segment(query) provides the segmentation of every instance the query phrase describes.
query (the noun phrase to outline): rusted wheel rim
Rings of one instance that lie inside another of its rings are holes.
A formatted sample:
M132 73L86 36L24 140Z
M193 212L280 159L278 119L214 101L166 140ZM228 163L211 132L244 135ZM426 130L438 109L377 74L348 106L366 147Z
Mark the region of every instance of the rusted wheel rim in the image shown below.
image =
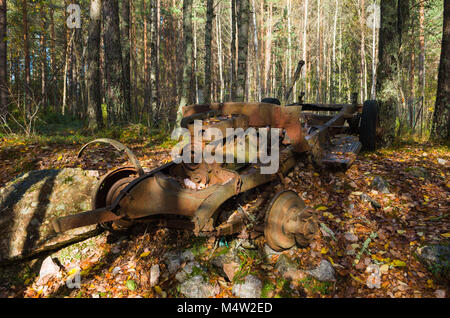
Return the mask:
M134 167L122 167L109 172L103 176L94 190L91 202L92 209L102 208L112 204L117 197L121 190L127 186L132 181L138 176L138 170ZM129 227L132 223L125 220L117 220L117 221L105 223L101 223L101 226L109 230L117 230Z
M265 228L264 232L267 243L274 250L279 251L293 247L296 243L303 246L308 244L318 230L317 221L314 215L305 205L302 199L293 191L289 190L278 192L269 205L265 217Z

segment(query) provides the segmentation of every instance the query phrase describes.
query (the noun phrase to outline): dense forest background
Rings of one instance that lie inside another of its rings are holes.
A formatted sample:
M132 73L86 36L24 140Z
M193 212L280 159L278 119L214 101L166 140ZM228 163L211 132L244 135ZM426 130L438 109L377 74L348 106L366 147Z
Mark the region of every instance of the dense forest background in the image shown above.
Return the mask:
M90 131L105 127L139 124L168 131L176 125L181 106L194 103L236 101L259 101L265 97L275 97L283 100L299 61L306 61L301 74L287 103L297 101L304 91L304 102L341 103L350 101L350 94L357 91L359 102L379 98L382 108L389 108L388 112L380 112L380 117L389 119L387 144L401 135L415 135L427 139L436 124L433 135L448 138L448 101L439 112L444 122L432 124L436 98L445 6L448 12L448 1L440 0L297 0L183 0L68 1L58 0L1 0L0 36L3 40L0 47L1 76L0 134L16 133L30 135L56 121L79 125Z

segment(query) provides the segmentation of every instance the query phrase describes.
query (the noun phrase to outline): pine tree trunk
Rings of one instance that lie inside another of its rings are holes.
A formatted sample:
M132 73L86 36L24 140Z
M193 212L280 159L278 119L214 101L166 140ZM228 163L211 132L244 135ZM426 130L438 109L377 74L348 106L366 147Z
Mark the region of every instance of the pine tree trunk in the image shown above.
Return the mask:
M108 122L111 124L116 124L123 123L124 117L123 111L124 109L125 96L123 84L124 80L120 39L120 34L118 4L117 0L110 0L102 2L103 10L102 9L104 28L104 49L105 65L106 87L106 100L108 115Z
M149 8L146 7L147 0L142 0L143 8L143 14L144 28L143 32L144 42L143 46L144 54L144 83L143 87L144 91L144 104L143 108L147 113L150 117L151 111L151 101L150 97L151 93L150 82L150 70L149 47L149 26L151 30L151 0Z
M0 122L6 119L8 110L8 97L9 93L8 88L7 62L7 40L0 40ZM0 39L5 39L7 32L7 5L6 0L0 0Z
M269 1L268 8L267 27L267 31L265 37L265 48L264 71L265 69L264 78L264 93L266 97L269 95L270 80L271 62L272 35L272 17L273 3Z
M379 103L379 120L381 131L379 143L382 146L388 146L393 143L395 135L395 126L397 115L397 105L399 104L401 88L400 68L401 62L400 49L402 37L404 30L405 18L407 15L408 1L400 0L382 0L380 8L381 14L381 21L379 37L379 66L377 72L377 99Z
M24 60L25 66L24 64L25 76L25 96L27 97L29 94L31 88L30 85L30 79L31 81L30 74L30 62L29 45L28 22L27 0L23 0L22 2L23 28L23 34L24 56ZM29 112L29 105L30 105L28 101L25 102L25 103L28 110Z
M160 78L159 74L160 64L160 59L159 55L160 47L160 0L151 1L152 5L152 33L151 56L151 90L152 110L153 122L156 123L160 120L160 88L159 82Z
M101 106L101 92L100 85L101 87L100 66L100 45L101 23L101 0L91 0L90 9L90 20L88 32L88 57L87 64L88 62L87 79L87 110L88 126L90 129L94 129L103 127L103 122Z
M239 0L239 8L237 20L238 26L238 63L237 82L236 101L244 101L246 89L247 71L248 42L249 18L249 0Z
M187 105L192 104L192 100L190 100L191 92L193 88L191 87L192 69L192 47L193 43L192 34L193 27L192 26L192 0L183 0L183 28L184 48L183 52L184 54L182 82L181 94L181 98L179 104L177 114L177 121L176 125L179 126L181 122L182 117L182 108Z
M309 68L310 67L307 66L311 64L307 58L307 51L306 53L307 47L306 49L307 37L308 17L308 0L305 0L304 9L304 18L303 33L302 48L303 60L305 61L306 65L305 69L303 71L302 69L303 77L303 91L307 92L307 82L306 84L307 78L307 72Z
M41 28L40 39L39 43L41 56L41 61L40 65L41 69L40 73L41 77L41 101L42 107L45 111L48 105L46 99L47 91L47 87L46 89L47 83L46 79L47 75L46 72L47 56L47 52L45 36L46 28L46 22L45 11L41 6L40 10L41 16Z
M236 0L231 0L231 45L230 49L231 57L230 85L230 97L231 101L234 101L236 97L237 79L237 46L236 41L237 31L236 4Z
M257 28L256 13L256 9L255 2L256 1L252 0L252 19L254 31L254 37L253 41L255 53L255 60L256 68L255 73L256 71L257 94L256 92L257 101L261 101L262 96L261 89L260 65L259 54L258 37Z
M122 29L120 42L122 51L123 79L124 99L123 120L128 121L131 117L131 75L131 68L130 66L131 62L130 39L130 0L123 0L122 3L121 13L122 21Z
M424 101L425 87L425 74L424 70L425 54L425 43L424 30L425 8L425 2L421 0L420 4L419 15L419 54L418 81L419 81L418 85L422 99L423 104L425 105Z
M365 52L365 27L366 23L365 16L365 0L361 0L361 12L360 16L361 38L361 52L360 50L361 58L361 75L360 82L361 80L360 90L360 94L361 102L362 104L367 97L367 72Z
M214 0L207 0L207 19L205 29L205 88L204 93L205 103L211 103L211 95L212 91L211 86L211 67L212 45L212 23L214 15Z
M55 35L54 12L54 8L50 8L50 34L51 38L50 43L50 56L51 74L52 96L52 104L54 109L56 109L56 107L59 102L59 95L58 84L56 78L56 72L57 68L56 63L56 56Z
M450 0L444 0L444 9L442 43L439 67L437 92L431 133L431 139L444 141L448 142L450 139Z

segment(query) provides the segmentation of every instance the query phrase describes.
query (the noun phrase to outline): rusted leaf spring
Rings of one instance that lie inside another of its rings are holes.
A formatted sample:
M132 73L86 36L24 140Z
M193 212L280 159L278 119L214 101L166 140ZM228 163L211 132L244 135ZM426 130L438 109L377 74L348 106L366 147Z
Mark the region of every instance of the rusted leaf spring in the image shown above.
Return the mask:
M183 115L188 122L189 117L193 115L197 117L199 113L207 113L211 111L219 111L224 115L240 114L249 117L249 126L256 127L264 127L269 126L272 128L281 128L285 129L294 150L301 153L309 150L311 146L305 141L303 130L299 119L300 119L302 108L301 106L293 106L287 107L264 103L243 103L230 102L226 103L199 104L187 106L183 108Z
M84 145L80 150L78 154L78 158L80 158L82 154L87 147L92 144L99 143L105 143L111 145L116 149L121 152L124 152L132 163L140 176L144 175L144 172L141 166L139 161L131 150L127 147L121 143L115 140L107 138L99 138L101 139L96 139Z

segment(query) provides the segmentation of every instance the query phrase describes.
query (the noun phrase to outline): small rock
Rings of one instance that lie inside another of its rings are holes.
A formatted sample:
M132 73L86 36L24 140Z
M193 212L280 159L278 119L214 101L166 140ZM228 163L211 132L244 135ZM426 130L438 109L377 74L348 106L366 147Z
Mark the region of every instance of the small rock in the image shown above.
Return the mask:
M242 298L259 298L261 294L262 284L262 282L256 277L252 275L247 275L243 284L235 284L232 289L232 293L236 296Z
M358 237L354 234L350 232L346 232L344 235L344 237L347 241L352 242L356 242L358 241Z
M335 271L331 263L326 260L322 260L319 266L312 270L310 270L304 271L307 273L320 281L334 281L336 280L335 275Z
M160 274L160 270L159 265L155 264L154 266L153 264L150 270L150 286L155 286L158 282Z
M411 167L406 169L406 171L410 173L412 175L418 178L428 178L430 175L427 169L426 169L422 167Z
M390 193L388 183L380 176L375 176L372 182L372 187L375 187L379 192L387 194L388 193Z
M114 276L120 272L121 268L119 267L114 267L112 271L111 272L112 275Z
M116 245L111 249L111 251L113 254L117 254L121 252L120 248Z
M439 164L444 165L448 164L446 163L448 162L444 159L438 158L437 160Z
M436 290L435 293L436 297L439 298L445 298L446 294L446 291L444 290Z
M178 282L182 283L187 280L188 277L192 272L195 266L199 268L201 266L197 263L199 262L189 262L176 274L175 278L176 278Z
M52 260L51 256L48 256L43 262L40 270L38 284L42 285L47 283L50 279L59 275L60 273L60 269L58 265Z
M227 253L219 255L215 257L211 260L211 263L218 268L223 271L223 268L225 264L236 263L240 263L240 261L239 257L238 257L235 249L230 248L227 252ZM222 274L226 274L225 272Z
M266 258L266 259L270 261L273 256L277 256L281 254L281 252L278 252L269 247L266 243L264 246L264 250L263 251Z
M297 270L298 268L298 266L290 259L285 255L283 254L279 256L275 265L275 267L281 275L291 270Z
M446 245L426 245L421 247L416 250L417 257L425 266L429 270L439 279L450 280L450 246Z
M168 268L170 274L172 274L176 272L180 268L182 263L192 261L194 260L194 256L190 250L182 251L177 250L173 250L164 254L163 258Z
M206 298L215 296L219 292L218 288L216 288L205 282L203 277L201 275L197 275L184 282L180 286L180 291L185 297L190 298Z

